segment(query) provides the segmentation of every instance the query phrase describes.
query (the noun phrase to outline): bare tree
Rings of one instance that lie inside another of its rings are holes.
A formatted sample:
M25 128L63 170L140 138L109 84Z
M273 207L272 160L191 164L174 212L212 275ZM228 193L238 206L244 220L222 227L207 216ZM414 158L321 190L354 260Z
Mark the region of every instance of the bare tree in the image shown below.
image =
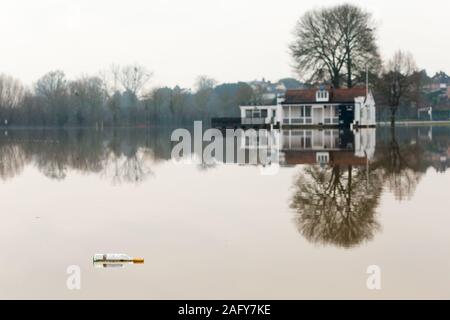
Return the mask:
M153 73L147 70L144 66L137 64L127 65L121 68L119 78L119 80L125 91L128 91L132 93L136 96L140 96L142 93L142 91L153 75Z
M110 67L105 70L100 71L99 76L103 80L104 89L111 98L116 92L124 91L128 91L140 98L144 92L146 86L154 74L144 66L137 64L131 64L123 66L116 64L111 64Z
M417 72L417 67L414 59L411 53L407 52L397 51L391 59L387 63L384 69L379 86L380 91L384 96L388 103L391 111L391 125L394 126L396 114L401 103L402 99L410 95L415 87L414 82L417 77L413 77Z
M21 105L24 99L25 95L25 89L21 82L9 76L4 75L0 75L0 120L5 121L7 125L10 121L11 114L13 110Z
M213 92L213 90L217 82L213 79L203 75L198 77L194 86L196 91L195 97L195 101L199 114L201 115L201 119L204 119L208 113L207 109L211 99Z
M207 90L212 89L216 86L217 82L215 79L202 75L197 77L194 87L197 92L203 90Z
M290 47L291 52L297 65L296 67L301 76L307 76L312 79L316 78L326 72L335 88L340 86L341 71L345 62L346 56L342 46L343 35L335 32L338 28L335 19L332 19L330 9L308 11L298 22L294 32L296 38L294 43Z
M104 88L103 81L98 77L83 76L82 78L69 82L69 89L71 100L71 106L72 112L75 112L75 120L78 125L92 124L101 125L102 121L102 110L106 103L107 99L107 94Z
M57 71L52 71L46 74L41 78L37 81L35 89L37 95L43 96L49 98L56 97L65 93L67 89L67 83L64 72L59 70Z
M347 86L352 88L356 71L369 67L373 69L379 64L378 49L375 40L375 28L370 14L355 6L347 4L310 11L300 18L294 32L295 40L290 47L291 53L296 63L296 69L303 78L308 77L310 82L315 80L322 81L328 78L336 89L341 86L342 79L346 71Z
M20 105L21 102L24 97L25 91L24 87L19 80L12 78L14 77L4 75L0 75L0 108L14 108Z
M348 4L343 4L334 8L333 12L333 16L339 29L339 33L343 36L343 44L346 56L346 65L347 87L352 88L355 82L361 79L360 75L365 73L366 69L375 73L379 71L381 64L381 60L379 56L375 35L376 30L375 23L370 13L356 6Z
M119 91L119 83L120 71L121 67L119 65L115 64L111 64L108 68L100 71L99 74L99 78L102 79L102 83L104 88L104 90L108 95L109 96L113 96L115 92Z
M68 120L67 104L68 90L67 81L64 72L60 71L51 71L38 80L35 86L35 92L37 96L44 99L45 107L50 116L52 124L65 125Z

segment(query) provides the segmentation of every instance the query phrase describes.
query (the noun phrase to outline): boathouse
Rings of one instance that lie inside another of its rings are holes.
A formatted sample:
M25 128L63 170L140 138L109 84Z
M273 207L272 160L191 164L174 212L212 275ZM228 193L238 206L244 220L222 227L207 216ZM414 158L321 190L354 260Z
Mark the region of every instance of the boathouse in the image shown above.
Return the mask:
M241 124L248 124L250 123L255 124L259 123L279 125L282 127L372 127L376 125L375 101L372 94L366 87L344 88L336 89L329 86L322 86L318 88L288 90L283 98L277 100L277 105L271 106L241 106Z

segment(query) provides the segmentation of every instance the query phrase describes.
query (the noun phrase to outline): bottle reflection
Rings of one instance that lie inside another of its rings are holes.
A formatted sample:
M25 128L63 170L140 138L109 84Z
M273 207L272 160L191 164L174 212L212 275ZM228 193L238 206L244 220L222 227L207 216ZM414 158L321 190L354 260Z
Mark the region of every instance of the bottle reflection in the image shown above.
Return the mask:
M95 269L124 269L126 264L127 265L132 264L130 263L110 263L98 262L94 262L93 264Z

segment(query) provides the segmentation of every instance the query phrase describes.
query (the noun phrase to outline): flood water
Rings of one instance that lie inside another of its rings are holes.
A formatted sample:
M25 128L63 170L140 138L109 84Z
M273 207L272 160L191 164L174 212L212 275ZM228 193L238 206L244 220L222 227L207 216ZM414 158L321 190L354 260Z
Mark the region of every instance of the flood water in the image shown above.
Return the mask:
M278 150L279 168L267 175L261 165L177 162L171 160L171 128L124 130L10 130L0 135L0 298L87 299L93 298L154 299L213 299L416 298L450 298L450 127L442 126L424 127L397 127L394 133L387 126L351 134L333 130L300 130L277 132L277 144L271 146ZM122 268L95 268L92 262L94 253L122 253L145 258L144 265L126 265ZM367 267L377 265L381 271L381 290L368 290ZM68 266L80 266L81 290L68 290Z

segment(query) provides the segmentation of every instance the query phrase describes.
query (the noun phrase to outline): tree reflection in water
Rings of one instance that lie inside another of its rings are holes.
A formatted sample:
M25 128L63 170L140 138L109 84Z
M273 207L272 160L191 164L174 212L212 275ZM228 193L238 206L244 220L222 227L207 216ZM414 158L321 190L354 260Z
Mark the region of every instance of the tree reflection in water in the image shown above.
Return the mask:
M365 168L355 168L351 166L345 167L336 165L327 167L313 166L306 167L296 178L294 184L294 192L290 207L295 210L295 222L300 233L310 242L322 245L333 245L338 247L349 248L355 247L365 241L370 241L381 227L376 220L376 210L382 190L382 184L381 177L375 172L366 172Z
M20 174L24 169L27 162L26 155L22 148L20 146L13 144L4 144L0 146L0 180L6 180L11 179Z
M375 155L368 166L331 165L323 167L312 165L305 166L295 179L290 206L295 212L295 221L299 231L308 240L319 245L332 245L345 248L351 248L371 240L381 228L376 219L376 211L383 188L392 193L397 201L404 201L412 198L421 179L429 168L433 168L438 172L445 172L449 166L450 160L450 127L443 127L433 128L426 128L427 134L420 133L422 128L378 129L377 145Z
M116 156L111 153L105 160L101 175L106 178L110 178L114 184L131 183L138 183L143 182L147 178L154 175L150 165L151 161L152 163L151 153L144 149L140 149L127 156Z
M144 130L106 130L101 132L94 130L12 130L0 137L0 179L4 180L13 178L21 173L27 165L33 165L45 176L54 180L64 180L70 171L85 174L96 173L116 184L127 183L140 183L153 175L152 166L162 159L165 160L169 158L171 149L170 140L170 132L161 131L155 132Z
M421 165L425 162L423 158L424 151L419 143L410 141L400 144L397 137L395 127L390 129L390 133L388 143L380 145L377 159L374 165L377 168L381 169L388 188L394 195L397 200L411 199L424 172Z

